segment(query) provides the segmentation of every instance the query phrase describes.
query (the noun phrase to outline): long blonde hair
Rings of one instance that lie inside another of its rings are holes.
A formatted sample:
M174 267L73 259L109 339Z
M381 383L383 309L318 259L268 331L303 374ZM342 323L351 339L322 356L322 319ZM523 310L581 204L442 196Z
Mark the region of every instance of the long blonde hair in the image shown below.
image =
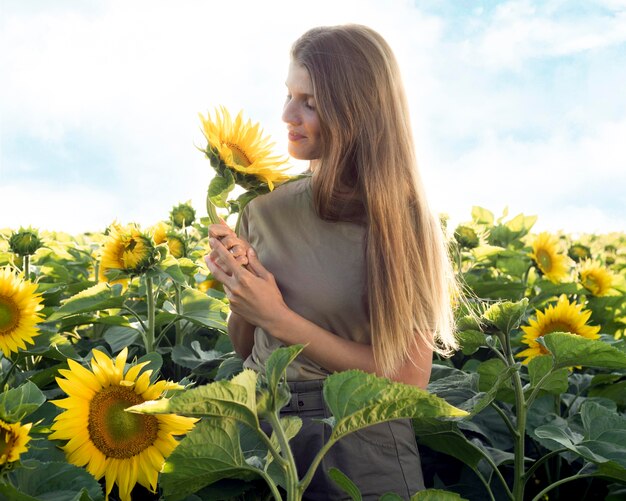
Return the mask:
M417 341L416 335L438 352L447 355L457 347L452 302L458 292L439 220L430 209L417 168L406 98L397 63L389 46L380 35L368 27L357 25L313 28L298 39L292 47L292 60L307 69L313 85L323 150L314 172L314 198L316 209L321 218L328 220L365 220L367 225L365 252L368 303L375 363L384 375L393 376L409 356Z

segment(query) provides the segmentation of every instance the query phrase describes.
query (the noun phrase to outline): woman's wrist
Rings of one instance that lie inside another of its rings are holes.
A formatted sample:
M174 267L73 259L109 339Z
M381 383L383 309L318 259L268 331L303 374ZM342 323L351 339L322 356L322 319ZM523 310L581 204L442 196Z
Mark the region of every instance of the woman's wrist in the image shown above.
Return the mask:
M274 315L263 322L262 329L273 337L288 345L291 344L289 334L294 330L289 326L293 324L295 313L284 302L281 307Z

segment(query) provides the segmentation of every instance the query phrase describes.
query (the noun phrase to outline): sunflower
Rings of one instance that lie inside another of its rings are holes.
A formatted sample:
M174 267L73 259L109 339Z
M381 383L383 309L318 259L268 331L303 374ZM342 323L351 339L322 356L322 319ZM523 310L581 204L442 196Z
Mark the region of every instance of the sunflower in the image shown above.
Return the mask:
M530 347L515 355L520 358L526 357L522 364L528 364L530 360L540 355L547 354L546 348L537 342L538 338L553 332L567 332L591 339L599 339L600 326L591 326L586 324L591 314L590 310L583 310L583 304L570 303L565 295L560 295L556 306L550 305L543 312L536 310L536 320L530 319L529 326L522 326L524 334L521 341Z
M42 316L38 311L43 308L41 295L36 293L37 286L29 281L18 279L8 266L0 270L0 348L6 358L13 352L17 353L19 349L26 349L26 343L33 344L33 338L39 334L36 324L42 321Z
M559 242L557 238L546 232L537 235L532 243L532 252L530 256L535 262L543 274L553 283L559 283L566 277L569 271L568 262L568 257L558 251Z
M286 158L271 155L271 150L273 146L268 137L264 137L259 123L253 125L250 120L244 123L243 112L239 113L233 122L229 113L226 108L222 107L215 111L215 119L208 115L206 119L200 114L204 134L208 142L206 153L220 176L225 168L230 170L234 176L236 183L247 189L257 188L260 182L266 184L270 191L274 189L274 185L280 184L291 178L284 172L285 168L278 168L286 163Z
M470 249L478 247L480 242L479 237L474 229L468 226L464 225L458 225L454 233L454 237L457 242L461 247L465 248Z
M191 430L196 419L174 415L144 415L128 413L123 409L160 397L165 390L183 388L178 384L162 381L150 384L151 369L139 373L148 362L143 362L125 370L128 351L125 347L114 361L98 350L94 350L90 370L68 358L69 370L58 370L64 378L57 378L58 385L68 394L68 398L52 402L65 410L55 418L50 439L69 440L63 447L69 463L85 467L98 480L105 475L107 498L116 482L121 501L130 501L132 488L138 483L155 493L158 474L165 460L178 444L173 436L185 434Z
M43 244L42 240L39 237L38 230L30 228L22 228L18 231L13 233L9 240L9 247L11 251L21 257L34 254Z
M106 271L113 269L117 269L130 274L139 274L145 272L156 263L158 254L151 237L141 232L136 226L132 225L125 227L115 223L110 227L110 232L103 246L101 263L99 273L99 277L100 281L108 281ZM114 282L123 282L123 280L117 280Z
M170 254L177 259L186 256L186 244L184 238L177 234L172 232L167 234L167 243Z
M574 260L574 261L579 262L583 261L591 257L591 252L590 248L580 243L576 243L571 246L568 251L568 256Z
M595 296L603 296L608 294L613 284L613 275L604 267L597 263L590 260L587 260L581 264L579 271L581 284Z
M31 439L29 432L32 426L32 422L22 425L19 423L8 423L0 419L0 466L18 460L21 454L27 451L26 445Z
M156 246L166 241L166 235L170 227L164 222L159 222L153 226L149 229L149 233L152 237Z

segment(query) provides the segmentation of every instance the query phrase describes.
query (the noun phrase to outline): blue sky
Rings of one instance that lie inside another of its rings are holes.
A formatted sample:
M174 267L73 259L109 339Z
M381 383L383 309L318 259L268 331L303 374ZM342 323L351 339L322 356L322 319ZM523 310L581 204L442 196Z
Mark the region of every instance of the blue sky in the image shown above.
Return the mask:
M482 205L499 215L507 205L512 216L520 212L539 215L535 230L578 232L626 231L626 0L560 1L489 1L319 0L314 3L231 1L70 1L0 0L0 228L24 225L70 232L104 229L113 220L149 225L166 217L173 205L190 199L200 214L212 169L194 145L203 145L197 114L223 104L234 112L241 109L273 136L279 151L285 151L285 128L280 120L289 47L299 35L312 26L353 22L368 24L387 37L399 60L408 94L420 167L434 209L450 214L453 224L468 219L473 205Z

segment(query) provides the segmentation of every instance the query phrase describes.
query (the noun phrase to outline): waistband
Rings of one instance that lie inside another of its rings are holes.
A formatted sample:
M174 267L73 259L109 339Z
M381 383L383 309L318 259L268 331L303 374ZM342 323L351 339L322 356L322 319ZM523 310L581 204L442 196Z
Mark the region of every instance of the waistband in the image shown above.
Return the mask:
M324 379L316 380L288 382L291 393L291 398L289 402L281 411L281 413L295 413L307 411L324 411L324 402L322 392Z

